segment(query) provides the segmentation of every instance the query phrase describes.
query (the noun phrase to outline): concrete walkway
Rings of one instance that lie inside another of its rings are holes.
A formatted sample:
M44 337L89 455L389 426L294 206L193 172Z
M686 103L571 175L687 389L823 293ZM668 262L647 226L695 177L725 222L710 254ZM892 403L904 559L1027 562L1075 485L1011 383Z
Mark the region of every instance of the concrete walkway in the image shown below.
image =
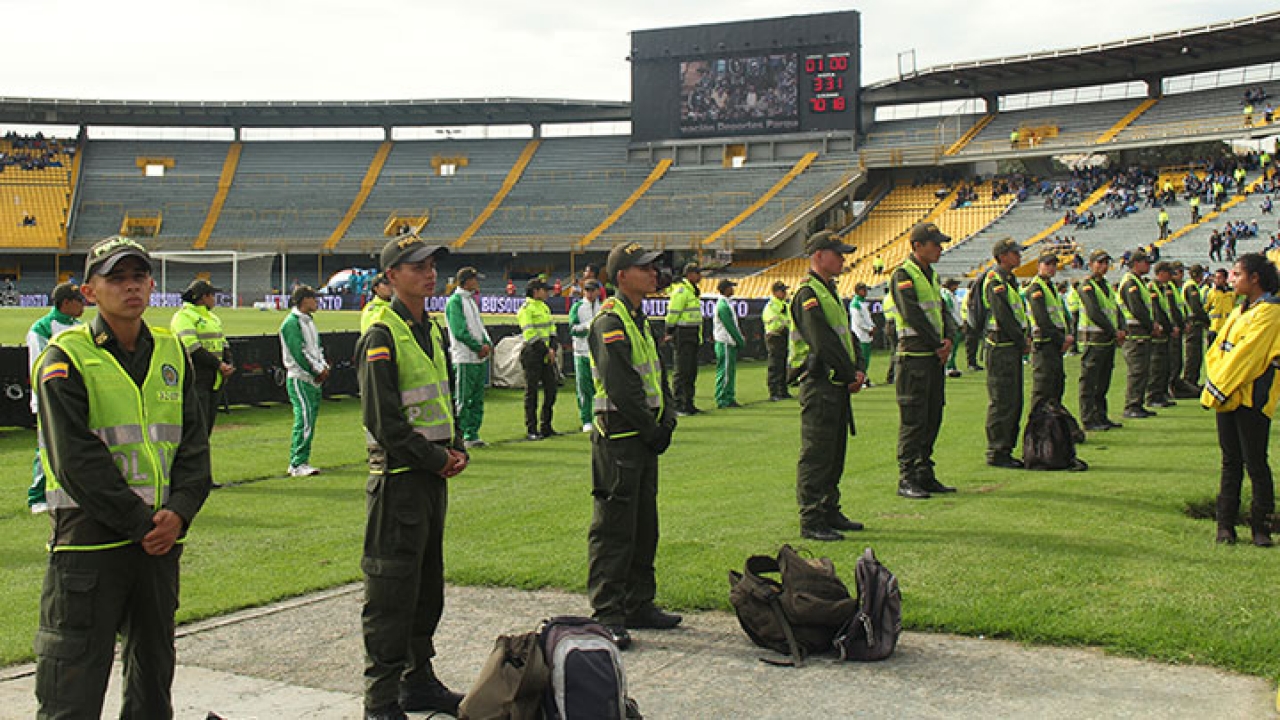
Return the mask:
M883 663L855 664L820 657L801 669L774 667L757 659L768 652L751 646L731 614L712 612L689 615L680 629L667 632L638 631L634 648L624 654L631 693L647 718L1085 718L1275 718L1274 690L1266 680L1198 667L1179 667L1112 657L1090 650L1023 647L1013 643L934 634L906 633L893 657ZM212 711L229 720L343 720L361 717L362 651L359 627L360 587L353 585L180 628L177 675L174 688L176 718L202 720ZM556 614L590 614L584 597L561 592L451 587L438 640L437 671L448 685L461 692L474 679L499 634L531 631L543 617ZM29 718L34 715L33 666L0 669L0 718ZM117 667L104 717L116 717L120 703Z

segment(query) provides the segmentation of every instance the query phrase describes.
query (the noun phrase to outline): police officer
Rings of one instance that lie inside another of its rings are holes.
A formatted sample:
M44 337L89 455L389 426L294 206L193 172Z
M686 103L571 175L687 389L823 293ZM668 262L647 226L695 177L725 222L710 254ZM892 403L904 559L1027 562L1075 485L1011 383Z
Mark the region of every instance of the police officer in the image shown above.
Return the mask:
M912 252L893 273L889 284L898 319L895 386L900 414L900 425L897 449L899 472L898 495L910 499L926 499L933 493L947 493L956 491L936 480L932 454L941 425L945 400L945 365L952 351L956 328L953 316L943 306L943 297L938 276L933 266L941 256L942 245L950 239L932 223L921 223L912 228L909 237Z
M794 293L791 309L793 328L790 356L793 368L800 376L801 444L797 470L797 491L802 537L819 541L843 540L841 531L860 531L864 526L841 513L839 483L845 464L847 440L856 432L848 395L861 391L865 381L864 365L852 340L849 321L844 305L839 299L834 279L843 270L844 254L855 249L840 241L829 231L820 231L806 238L805 249L810 259L810 273Z
M1148 284L1152 294L1152 310L1155 321L1164 330L1159 337L1153 337L1150 375L1146 396L1147 405L1158 408L1176 405L1176 401L1171 399L1169 393L1172 365L1172 346L1180 341L1180 317L1172 300L1177 291L1172 286L1172 265L1165 260L1155 264L1155 278Z
M683 415L689 415L701 412L694 404L696 388L698 357L703 338L703 318L700 297L701 268L695 263L689 263L684 266L682 279L671 288L665 321L667 341L673 343L674 369L672 380L676 413Z
M1124 418L1136 419L1154 417L1156 413L1144 407L1143 403L1150 377L1153 338L1164 335L1164 329L1156 323L1151 291L1143 277L1150 269L1151 260L1144 250L1138 249L1132 253L1130 260L1130 271L1125 274L1119 286L1119 305L1126 324L1126 333L1123 345L1124 358L1128 367Z
M520 362L525 376L524 411L527 440L534 441L561 434L553 429L552 422L555 402L558 389L558 343L551 311L545 302L549 288L541 278L535 277L528 282L526 289L526 301L517 314L517 321L521 330L524 342L520 355ZM540 415L538 411L538 387L543 389L543 403Z
M606 263L606 276L616 284L617 293L605 301L593 322L588 340L595 387L595 431L592 435L592 491L594 507L589 533L588 594L596 620L607 627L620 650L631 645L630 629L671 629L680 623L681 616L664 611L654 604L656 585L654 563L659 532L657 501L659 458L669 446L677 423L672 400L642 302L646 295L656 292L657 274L653 264L661 254L631 243L614 247Z
M1184 336L1184 366L1177 397L1197 398L1201 389L1200 380L1203 362L1205 333L1210 321L1201 292L1200 283L1205 271L1203 266L1197 264L1190 267L1188 275L1181 285L1181 292L1184 304L1187 309L1187 324Z
M406 711L437 711L456 714L462 696L449 690L435 675L431 661L435 653L434 636L444 605L443 542L447 501L447 481L467 468L468 458L455 427L447 363L447 352L439 327L426 311L426 300L436 291L436 260L448 252L443 246L425 244L418 236L409 233L387 243L380 255L381 264L394 290L394 299L377 313L356 346L357 371L368 450L367 521L361 566L366 580L362 618L365 652L365 716L368 720L403 719Z
M965 338L967 369L973 373L984 369L979 363L979 354L984 342L984 338L987 320L983 293L983 289L985 284L986 272L980 272L968 285L965 300Z
M195 374L195 383L198 397L205 415L207 432L211 433L216 419L218 393L222 388L225 378L234 373L229 347L224 334L221 320L212 310L216 303L216 289L207 280L197 279L191 283L182 295L183 305L172 317L170 329L181 341L191 359Z
M1170 264L1170 280L1164 284L1163 288L1174 329L1169 345L1169 365L1167 385L1167 397L1172 399L1182 397L1189 399L1198 396L1198 392L1183 388L1181 379L1184 368L1184 340L1189 324L1189 309L1181 289L1185 274L1183 263L1173 260Z
M87 256L82 293L99 311L92 321L54 337L33 374L39 398L39 427L53 529L48 568L41 596L40 627L35 640L38 718L99 718L113 661L117 633L123 638L124 676L123 718L172 718L171 688L174 672L174 614L178 606L181 541L208 495L211 485L209 445L190 365L181 343L166 328L149 326L143 319L154 286L149 253L133 240L116 236L94 244Z
M1042 401L1049 401L1060 406L1065 388L1065 373L1063 367L1063 355L1074 345L1074 336L1069 333L1065 304L1053 281L1058 269L1059 259L1056 253L1046 252L1041 254L1038 263L1038 273L1028 288L1027 303L1029 307L1034 348L1032 357L1033 373L1033 386L1030 405L1033 409Z
M778 280L771 288L772 296L766 305L762 317L765 335L765 342L768 355L767 385L771 402L791 398L787 388L786 378L788 338L790 331L790 320L789 305L787 301L788 285Z
M1213 285L1207 292L1205 302L1210 320L1208 338L1212 342L1230 314L1234 310L1236 303L1236 294L1228 283L1228 274L1226 270L1220 268L1214 272Z
M1106 251L1099 249L1091 252L1089 266L1092 275L1079 285L1081 308L1078 331L1083 352L1079 385L1079 405L1083 427L1090 431L1105 431L1123 426L1108 419L1107 398L1113 373L1116 347L1125 341L1126 331L1117 307L1115 294L1106 278L1112 259Z
M360 327L362 334L371 323L371 318L383 307L389 305L392 298L392 288L384 273L380 272L374 277L371 286L371 296L362 309Z
M1023 377L1022 356L1032 350L1028 337L1025 309L1012 271L1021 264L1021 246L1010 238L1004 238L993 245L993 256L997 265L988 272L983 291L984 304L987 316L986 344L988 353L987 382L989 401L986 423L987 446L986 459L988 465L1014 469L1023 468L1022 461L1013 457L1012 452L1017 443L1023 403Z

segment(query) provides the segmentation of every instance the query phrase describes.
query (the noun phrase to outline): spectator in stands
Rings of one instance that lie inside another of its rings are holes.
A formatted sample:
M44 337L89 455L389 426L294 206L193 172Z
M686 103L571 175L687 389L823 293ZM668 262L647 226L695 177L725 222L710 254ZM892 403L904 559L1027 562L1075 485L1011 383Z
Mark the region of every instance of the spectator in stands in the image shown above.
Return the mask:
M509 278L505 288L505 292L508 297L514 297L516 289L514 281Z
M881 256L877 255L873 260L872 266L874 274L878 276L884 274L885 270L885 262Z
M322 392L322 386L329 376L330 368L325 358L313 317L318 308L317 292L309 286L301 285L292 292L290 298L291 310L279 328L283 362L287 371L286 388L293 410L294 417L288 475L292 477L305 477L317 475L320 471L309 463Z
M37 221L35 216L29 213L24 213L24 215L21 223L23 227L33 227L37 225Z
M52 337L62 331L81 324L79 318L83 314L85 301L78 286L72 283L61 283L54 288L51 294L51 310L31 326L26 336L29 364L29 371L34 370L36 363ZM27 502L32 515L48 511L45 493L46 481L40 454L37 450L33 464L33 478L27 494ZM38 398L34 387L31 394L31 409L33 414L38 413ZM7 287L12 288L12 280L6 280Z
M1264 196L1261 205L1261 212L1264 214L1272 214L1273 208L1273 204L1272 199L1268 196Z
M1217 261L1223 260L1221 254L1223 242L1222 236L1218 229L1214 229L1209 238L1209 251L1208 256L1210 260Z

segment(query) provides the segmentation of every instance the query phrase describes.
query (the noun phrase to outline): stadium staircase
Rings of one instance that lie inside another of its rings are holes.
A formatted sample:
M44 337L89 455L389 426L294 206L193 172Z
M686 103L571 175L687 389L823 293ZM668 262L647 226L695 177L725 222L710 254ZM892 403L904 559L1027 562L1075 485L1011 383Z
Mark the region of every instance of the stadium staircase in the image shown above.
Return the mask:
M719 240L763 207L810 166L818 156L818 152L809 152L804 155L787 173L753 203L728 222L702 240L702 246L709 245Z
M673 161L669 158L661 159L641 185L635 190L603 221L583 237L577 244L577 249L583 250L611 227L635 205L637 201L647 193L653 185L663 177L671 166Z
M343 218L325 243L324 250L331 251L338 245L356 219L376 184L393 146L393 142L389 140L382 142L369 165L359 190Z
M1204 264L1209 262L1207 255L1208 247L1208 237L1212 230L1209 224L1216 220L1230 221L1235 220L1249 221L1256 218L1246 216L1242 212L1238 217L1234 215L1228 216L1234 209L1248 210L1240 207L1246 204L1249 197L1255 194L1266 178L1260 173L1246 187L1245 194L1234 195L1225 200L1220 211L1210 209L1202 215L1197 223L1183 225L1172 231L1167 238L1155 242L1156 246L1161 248L1162 259L1180 260L1187 264L1198 262ZM1267 240L1265 236L1270 230L1260 226L1259 236L1255 238L1244 238L1237 246L1237 254L1257 249L1264 246ZM1249 248L1244 246L1248 243L1256 244L1259 248Z
M65 152L56 153L56 165L40 169L26 170L11 166L0 172L0 191L9 196L0 206L0 247L19 249L62 249L66 247L72 193L76 183L82 152L77 151L73 157ZM9 141L0 141L0 150L7 154L14 153L14 149ZM23 220L28 213L35 218L36 225L24 227Z
M193 245L193 249L202 250L206 248L219 219L234 179L238 166L243 147L242 142L236 141L229 146L219 179L216 193L214 197L203 225Z
M1112 142L1121 132L1149 110L1158 102L1158 98L1149 98L1131 111L1122 118L1114 125L1096 139L1095 144L1106 144Z
M972 140L995 119L997 113L991 113L986 115L980 120L966 131L959 139L944 151L944 155L949 156L953 156L961 152L968 143Z
M481 212L452 244L453 248L458 249L464 247L469 240L479 231L494 213L515 186L532 160L541 142L539 139L533 139L527 144L508 174L501 187Z

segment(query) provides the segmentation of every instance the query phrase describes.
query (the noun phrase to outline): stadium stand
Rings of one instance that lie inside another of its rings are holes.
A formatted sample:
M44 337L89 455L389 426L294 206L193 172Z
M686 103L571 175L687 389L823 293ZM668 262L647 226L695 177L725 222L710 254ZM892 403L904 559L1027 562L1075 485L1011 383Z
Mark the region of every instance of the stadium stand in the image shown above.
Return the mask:
M0 144L0 193L7 197L0 204L0 246L17 249L54 248L65 247L71 197L81 155L67 152L75 142L22 136L11 133Z
M961 156L1011 150L1011 132L1018 129L1020 136L1016 149L1064 147L1096 144L1097 139L1142 104L1142 100L1127 99L1028 109L1000 113L956 155Z
M1167 95L1135 122L1118 135L1118 141L1150 141L1193 134L1217 133L1242 130L1245 126L1242 114L1241 85ZM1280 84L1271 83L1263 86L1271 96L1280 91ZM1254 121L1255 126L1262 127L1262 108L1258 107Z

